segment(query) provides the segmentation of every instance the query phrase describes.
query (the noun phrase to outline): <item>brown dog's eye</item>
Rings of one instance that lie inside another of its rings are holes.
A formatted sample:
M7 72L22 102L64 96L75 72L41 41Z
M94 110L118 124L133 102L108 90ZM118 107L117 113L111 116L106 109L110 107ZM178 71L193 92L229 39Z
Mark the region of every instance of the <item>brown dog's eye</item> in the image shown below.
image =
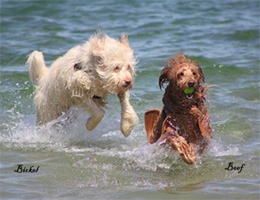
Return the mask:
M82 68L81 63L75 63L74 65L74 69L77 70L81 70Z
M193 75L196 76L198 74L195 72L193 72Z
M184 76L184 73L182 72L178 74L178 77L180 77Z

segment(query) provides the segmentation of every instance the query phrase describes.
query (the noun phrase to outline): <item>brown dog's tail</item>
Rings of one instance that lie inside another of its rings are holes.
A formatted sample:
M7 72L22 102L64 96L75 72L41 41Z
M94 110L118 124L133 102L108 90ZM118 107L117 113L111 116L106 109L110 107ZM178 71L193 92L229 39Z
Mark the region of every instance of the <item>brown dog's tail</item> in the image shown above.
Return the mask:
M38 85L38 81L45 75L48 69L45 64L44 58L42 52L37 51L33 51L29 56L27 61L26 64L28 65L29 71L29 75L32 82L36 85Z
M154 129L157 124L158 121L162 111L159 109L152 109L147 111L146 111L144 116L144 120L146 132L148 141L151 143L153 143L157 141L160 136L155 133L154 134ZM160 132L159 134L161 134Z

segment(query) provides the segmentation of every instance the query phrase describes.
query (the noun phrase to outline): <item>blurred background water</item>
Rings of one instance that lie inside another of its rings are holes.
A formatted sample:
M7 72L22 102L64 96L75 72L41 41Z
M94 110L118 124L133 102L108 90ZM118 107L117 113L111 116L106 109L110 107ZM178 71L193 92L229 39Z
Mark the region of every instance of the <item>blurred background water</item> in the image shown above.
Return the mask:
M15 1L1 0L0 83L0 99L1 199L10 199L156 199L259 199L259 138L260 104L259 77L260 73L259 0L179 1L141 1L137 0L121 1L111 0L89 1L64 1ZM122 33L128 33L130 45L134 49L138 62L135 86L131 92L131 102L140 119L139 123L128 138L124 138L119 129L120 121L120 107L116 95L111 95L104 119L94 131L90 132L85 129L86 114L79 111L78 116L72 124L63 123L62 117L44 127L35 126L36 114L33 103L34 87L30 81L25 63L28 55L34 50L43 51L48 66L59 56L63 55L68 49L85 41L100 28L111 37L119 38ZM166 65L167 60L180 51L199 63L205 75L207 83L215 85L208 91L209 99L207 104L211 119L213 139L208 149L194 165L186 165L176 154L147 143L143 119L144 111L155 107L162 108L162 92L157 84L161 69ZM15 173L18 163L28 167L40 167L37 173ZM230 162L235 166L240 167L245 164L241 172L225 170ZM54 130L51 125L58 121L62 125Z

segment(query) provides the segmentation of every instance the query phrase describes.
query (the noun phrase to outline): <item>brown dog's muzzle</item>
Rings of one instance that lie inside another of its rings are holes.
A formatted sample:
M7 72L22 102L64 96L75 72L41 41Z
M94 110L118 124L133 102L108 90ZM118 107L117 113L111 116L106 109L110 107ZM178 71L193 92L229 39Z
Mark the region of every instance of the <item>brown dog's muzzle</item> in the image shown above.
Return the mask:
M190 80L189 82L188 80L188 87L194 87L195 83L195 81L194 80Z

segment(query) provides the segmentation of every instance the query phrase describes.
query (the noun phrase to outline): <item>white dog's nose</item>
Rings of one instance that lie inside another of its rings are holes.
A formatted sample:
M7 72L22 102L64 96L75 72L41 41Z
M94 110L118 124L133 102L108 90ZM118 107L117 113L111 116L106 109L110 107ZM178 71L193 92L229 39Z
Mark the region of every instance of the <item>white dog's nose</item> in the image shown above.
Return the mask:
M125 80L125 82L124 87L128 87L132 82L131 80Z

